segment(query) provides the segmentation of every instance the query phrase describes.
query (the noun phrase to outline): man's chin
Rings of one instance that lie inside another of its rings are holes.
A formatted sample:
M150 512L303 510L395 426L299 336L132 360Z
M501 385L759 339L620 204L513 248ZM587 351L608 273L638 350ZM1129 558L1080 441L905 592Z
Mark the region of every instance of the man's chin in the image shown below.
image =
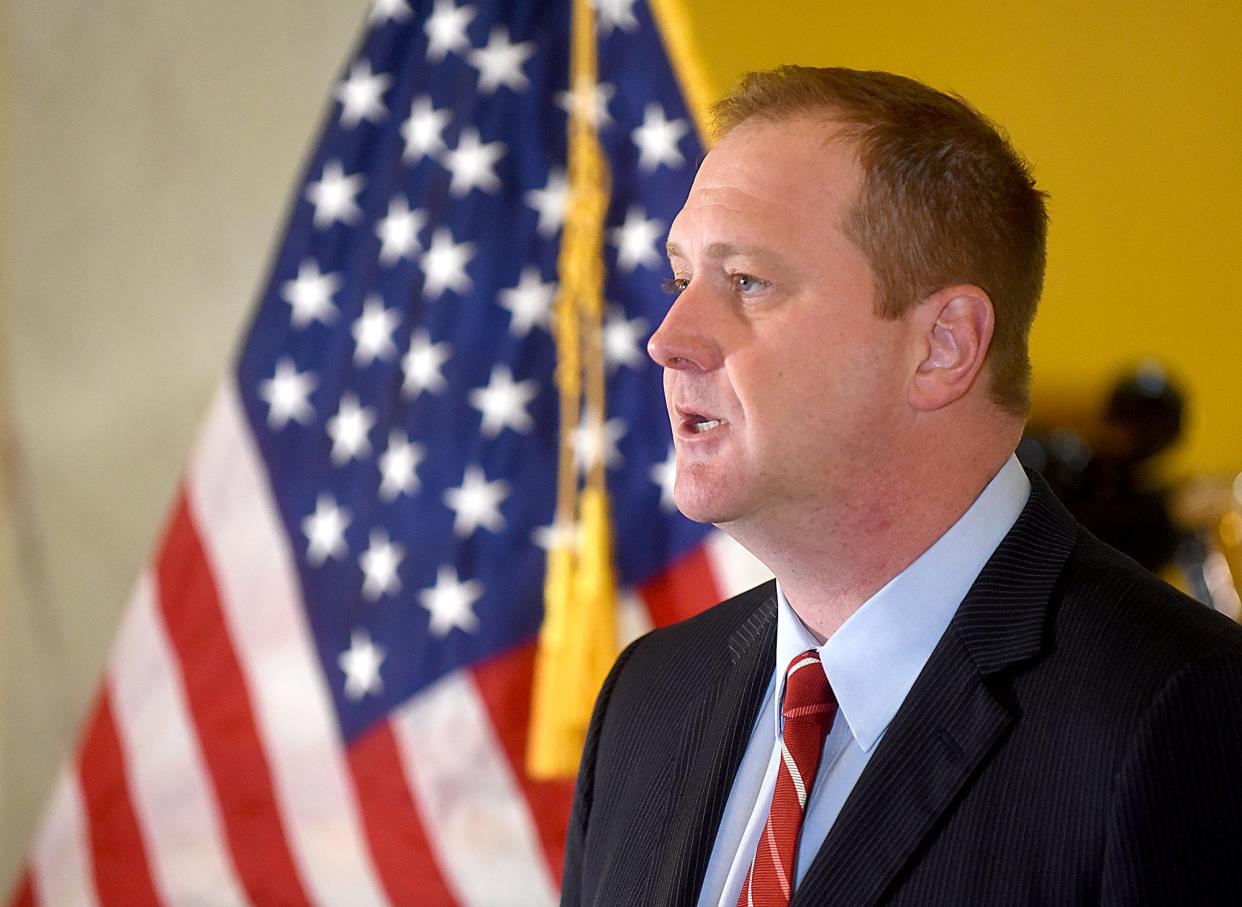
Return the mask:
M697 523L714 525L721 528L737 519L736 507L730 507L728 502L720 495L697 493L675 494L675 502L680 512L689 519Z

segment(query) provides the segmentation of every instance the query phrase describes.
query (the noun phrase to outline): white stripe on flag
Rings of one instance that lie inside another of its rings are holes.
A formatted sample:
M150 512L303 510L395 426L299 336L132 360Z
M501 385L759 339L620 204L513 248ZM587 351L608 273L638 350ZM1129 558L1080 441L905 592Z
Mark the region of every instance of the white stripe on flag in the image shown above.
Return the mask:
M155 604L154 580L148 571L142 573L124 618L110 661L109 672L114 718L121 743L134 810L141 827L154 882L162 900L172 904L245 905L246 901L225 843L218 812L186 702L174 656Z
M504 905L552 905L558 901L558 892L545 864L534 823L506 757L494 735L489 715L470 674L460 671L447 676L392 713L391 722L407 781L415 793L424 825L447 884L463 907L500 907Z
M46 815L33 843L31 861L39 903L59 907L94 907L98 903L94 892L93 870L81 792L76 776L71 767L62 770Z
M771 572L753 555L725 533L718 530L709 534L706 543L706 552L723 599L736 595L772 578Z
M387 904L361 830L356 801L343 757L339 728L303 612L289 546L276 513L266 475L244 418L233 380L226 377L215 398L189 472L188 502L217 584L221 606L250 691L258 727L273 774L276 793L291 850L312 900L328 904L377 905Z
M652 629L653 625L650 611L639 595L627 588L621 593L617 616L617 638L619 650Z

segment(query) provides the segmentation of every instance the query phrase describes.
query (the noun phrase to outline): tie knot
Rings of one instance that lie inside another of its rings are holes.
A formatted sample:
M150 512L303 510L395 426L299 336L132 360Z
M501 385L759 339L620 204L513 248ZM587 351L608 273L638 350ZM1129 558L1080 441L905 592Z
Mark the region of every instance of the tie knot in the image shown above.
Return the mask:
M825 734L830 726L835 715L837 705L817 652L813 650L807 650L792 659L787 669L782 714L786 722L793 721L813 722L822 726Z

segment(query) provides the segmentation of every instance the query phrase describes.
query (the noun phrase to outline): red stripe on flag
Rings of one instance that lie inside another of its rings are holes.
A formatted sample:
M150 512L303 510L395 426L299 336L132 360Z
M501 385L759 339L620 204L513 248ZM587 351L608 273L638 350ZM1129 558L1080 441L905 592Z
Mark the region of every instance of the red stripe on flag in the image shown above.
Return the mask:
M642 585L639 591L651 614L653 624L660 627L695 615L720 601L721 597L705 546L699 546Z
M453 897L444 882L422 825L417 806L404 779L404 772L391 726L384 720L348 746L347 755L356 790L366 836L382 883L390 900L396 905L454 905Z
M558 886L562 877L564 844L572 805L574 779L537 781L529 777L524 769L531 703L530 699L536 647L531 643L516 647L473 666L471 673L492 721L495 733L502 746L534 820L548 867Z
M182 673L188 704L217 799L234 863L249 898L260 904L309 904L288 845L275 799L270 769L259 736L244 675L231 642L213 576L182 490L177 501L157 561L159 606Z
M23 872L10 902L10 907L34 907L38 902L35 895L33 875L28 866Z
M95 886L101 904L136 905L159 904L124 769L124 758L112 711L109 693L105 687L97 702L86 729L77 765L89 833Z

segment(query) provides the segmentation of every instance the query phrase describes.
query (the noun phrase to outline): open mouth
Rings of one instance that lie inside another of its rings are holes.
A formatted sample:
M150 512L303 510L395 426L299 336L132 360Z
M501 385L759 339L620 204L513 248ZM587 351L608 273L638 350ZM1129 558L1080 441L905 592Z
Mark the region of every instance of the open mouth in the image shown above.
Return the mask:
M680 419L678 431L684 437L688 435L700 435L708 433L728 424L727 420L711 416L694 410L682 405L676 405L675 410Z
M701 434L712 431L722 425L723 421L703 414L691 411L679 410L682 417L682 424L685 430L691 433Z

